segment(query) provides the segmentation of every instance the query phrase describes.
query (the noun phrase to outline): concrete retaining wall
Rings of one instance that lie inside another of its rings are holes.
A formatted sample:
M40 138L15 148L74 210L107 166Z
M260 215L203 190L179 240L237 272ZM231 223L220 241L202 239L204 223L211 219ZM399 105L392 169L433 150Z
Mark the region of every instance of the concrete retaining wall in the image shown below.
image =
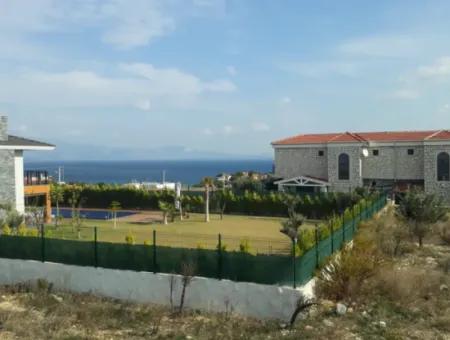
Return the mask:
M170 274L155 274L147 272L139 272L75 266L53 263L22 260L0 259L0 284L12 284L43 279L54 284L54 288L81 293L87 292L102 296L143 303L152 303L169 306L170 302ZM233 311L235 313L258 318L288 320L294 311L297 300L303 294L311 298L313 289L313 280L301 288L296 290L292 288L211 279L195 277L187 289L185 306L189 308L217 312ZM181 296L181 276L174 275L176 284L173 295L174 304L178 304Z

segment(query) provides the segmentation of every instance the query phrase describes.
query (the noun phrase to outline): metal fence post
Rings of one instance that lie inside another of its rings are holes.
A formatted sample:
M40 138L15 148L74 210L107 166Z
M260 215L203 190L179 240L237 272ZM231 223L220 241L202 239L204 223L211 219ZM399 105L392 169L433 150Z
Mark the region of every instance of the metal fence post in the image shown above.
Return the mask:
M41 261L44 262L45 262L46 258L45 257L45 228L44 224L41 224Z
M292 253L293 271L293 288L296 289L296 253L295 255L297 240L296 238L292 240Z
M319 267L319 239L318 230L318 226L316 223L315 230L315 248L316 258L316 269L320 268Z
M97 227L94 227L94 265L97 269L98 265L98 253L97 236Z
M343 239L342 247L346 246L345 245L345 217L343 213L342 218L342 241Z
M218 262L217 275L219 280L223 279L222 278L222 244L221 235L219 232L218 237Z
M330 222L329 228L330 228L331 244L331 254L335 253L334 252L334 238L333 221L334 220L333 218Z
M156 230L153 230L153 273L156 273L157 271L157 260L156 255L157 257L156 248Z
M354 237L355 231L355 229L356 225L355 227L356 222L355 217L356 219L355 215L355 211L353 206L352 211L352 233L353 233L352 237Z

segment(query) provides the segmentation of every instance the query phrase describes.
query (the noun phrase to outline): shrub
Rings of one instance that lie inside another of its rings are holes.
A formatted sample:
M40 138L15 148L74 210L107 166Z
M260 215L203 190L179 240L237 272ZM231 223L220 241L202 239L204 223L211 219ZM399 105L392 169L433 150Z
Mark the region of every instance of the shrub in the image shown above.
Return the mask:
M441 239L445 244L450 245L450 222L445 222L447 223L441 223L438 227L438 232Z
M217 250L222 250L220 251L225 252L227 249L227 244L222 243L220 249L218 244L216 247Z
M242 241L241 239L239 246L239 250L244 253L250 253L250 244L248 239L243 239Z
M111 184L84 184L80 185L62 185L62 205L70 206L70 200L74 191L78 192L85 200L83 204L86 208L109 208L112 201L122 202L122 209L146 209L155 210L159 209L158 202L163 201L169 203L174 202L174 192L169 190L153 191ZM250 187L234 192L230 191L224 196L221 191L211 192L210 205L212 212L222 213L255 215L278 216L287 217L287 211L284 201L286 196L296 196L277 192L268 192L258 193ZM324 218L337 213L341 210L356 204L360 196L347 193L331 193L312 196L308 195L298 200L295 210L309 218ZM182 205L185 211L203 213L204 209L204 199L201 193L195 192L183 192L182 199Z
M435 223L445 220L447 216L447 209L444 204L442 199L433 194L428 194L422 191L415 189L408 192L400 202L398 209L398 216L402 218L409 226L412 234L417 237L420 246L423 246L423 239Z
M36 228L27 228L27 235L25 236L34 237L38 237L39 235L39 230Z
M432 271L410 267L399 269L385 268L375 276L372 283L377 292L390 300L406 305L411 302L417 301L417 299L426 298L431 294L438 292L442 276L443 275ZM375 291L371 289L372 295Z
M129 245L131 245L135 244L135 240L134 236L130 233L128 233L125 237L125 243Z
M312 248L315 246L315 233L314 229L308 228L303 228L299 230L298 239L298 244L302 253L303 253Z
M376 245L369 239L363 236L358 236L354 241L353 249L346 247L339 253L332 256L329 262L319 273L315 289L318 296L337 301L348 299L357 295L364 285L364 282L375 274L381 262Z
M12 232L10 227L6 224L4 224L2 228L2 235L11 235L11 231Z
M27 236L28 232L27 227L22 223L17 229L17 235L20 236Z

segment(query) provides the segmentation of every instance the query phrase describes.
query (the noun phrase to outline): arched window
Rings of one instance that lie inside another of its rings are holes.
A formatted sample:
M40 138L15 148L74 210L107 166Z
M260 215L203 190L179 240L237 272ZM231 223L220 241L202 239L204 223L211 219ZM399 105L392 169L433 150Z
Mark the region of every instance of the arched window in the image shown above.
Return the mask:
M445 152L442 152L438 154L437 159L437 177L438 181L449 181L450 179L450 158L449 154Z
M339 180L349 180L350 176L350 164L349 155L345 153L343 153L339 155L338 162L338 176Z

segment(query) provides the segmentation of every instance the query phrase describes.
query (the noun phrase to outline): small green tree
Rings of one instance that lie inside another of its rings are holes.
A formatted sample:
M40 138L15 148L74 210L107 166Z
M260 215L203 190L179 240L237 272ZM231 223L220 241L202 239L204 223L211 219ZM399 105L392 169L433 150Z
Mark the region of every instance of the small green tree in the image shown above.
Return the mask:
M121 205L120 202L116 201L112 201L110 205L110 209L113 222L113 228L116 229L117 225L117 211L121 209Z
M304 216L300 214L296 213L296 208L299 201L298 196L286 195L283 200L288 209L288 215L289 215L288 219L281 222L282 226L280 232L286 235L290 238L293 243L297 243L298 239L299 231L300 228L303 224L305 220Z
M423 239L431 229L433 225L439 221L447 220L447 210L442 199L435 195L426 193L417 189L409 190L400 202L397 212L398 216L406 222L410 229L412 234L417 238L421 248L423 244Z
M61 219L60 214L59 204L64 201L64 191L62 186L60 185L55 184L51 186L51 188L50 193L52 202L55 204L56 208L55 224L55 228L57 228L60 220Z
M173 221L175 212L176 211L175 208L174 204L167 202L161 200L161 201L158 202L159 208L162 211L163 215L163 221L164 225L167 225L168 223L168 216L171 216L171 220Z

